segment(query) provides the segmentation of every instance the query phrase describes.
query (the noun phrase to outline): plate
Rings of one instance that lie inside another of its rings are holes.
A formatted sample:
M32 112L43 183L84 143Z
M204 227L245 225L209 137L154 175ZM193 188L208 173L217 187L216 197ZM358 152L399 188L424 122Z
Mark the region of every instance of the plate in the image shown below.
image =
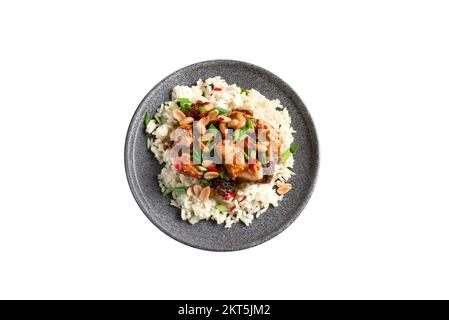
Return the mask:
M290 86L274 74L260 67L244 62L229 60L213 60L198 63L185 67L169 75L150 90L138 107L131 121L125 143L125 165L127 177L134 198L148 219L162 231L177 241L196 248L213 251L233 251L253 247L273 238L287 228L300 214L306 205L312 193L316 181L319 161L318 143L315 127L308 111L300 98ZM229 229L212 221L201 221L194 225L182 220L179 209L170 205L170 197L164 197L159 188L157 176L162 168L151 152L147 150L144 120L146 112L153 114L162 103L169 101L172 89L177 85L194 85L198 79L206 79L214 76L221 76L228 83L247 88L254 88L270 99L279 99L282 105L288 109L292 120L292 126L295 130L294 143L299 146L299 150L295 155L294 176L290 181L293 186L293 190L286 194L278 207L271 207L248 227L239 221Z

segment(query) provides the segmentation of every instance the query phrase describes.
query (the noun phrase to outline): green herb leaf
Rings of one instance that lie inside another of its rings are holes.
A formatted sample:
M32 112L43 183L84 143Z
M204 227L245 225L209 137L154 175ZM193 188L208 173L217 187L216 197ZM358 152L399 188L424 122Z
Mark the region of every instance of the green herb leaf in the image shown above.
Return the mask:
M203 186L207 185L205 186L209 185L209 181L205 179L201 179L200 182L201 185Z
M228 212L228 207L226 205L220 204L218 204L214 207L220 212Z
M158 124L161 124L161 119L158 117L160 116L154 115L154 119L156 120Z
M244 151L243 150L243 154L246 160L249 160L249 158L248 154Z
M231 110L223 108L217 106L216 108L219 112L220 115L230 113L231 111Z
M254 125L251 119L247 119L246 123L248 128L254 130Z
M240 93L243 94L243 93L247 94L249 91L249 90L244 88L240 88Z
M198 108L201 114L205 114L206 113L206 109L204 107L200 107Z
M294 145L290 147L291 154L292 153L296 153L294 152L298 151L299 147L296 145Z
M173 192L173 188L169 188L167 187L163 193L163 196L167 196Z
M197 168L199 171L203 171L204 172L208 171L208 169L202 166L197 166Z
M172 190L178 194L185 194L187 191L185 187L177 187Z
M151 118L150 113L147 112L145 116L144 123L146 127L150 121Z

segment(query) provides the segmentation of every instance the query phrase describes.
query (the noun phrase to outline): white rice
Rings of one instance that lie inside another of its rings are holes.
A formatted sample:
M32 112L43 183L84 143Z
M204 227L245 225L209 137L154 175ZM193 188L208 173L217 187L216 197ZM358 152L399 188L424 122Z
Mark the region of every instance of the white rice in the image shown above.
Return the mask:
M246 93L241 93L240 87L234 84L229 86L221 77L214 77L204 81L199 80L196 86L176 86L172 92L172 100L163 104L158 108L156 116L160 118L162 125L153 120L148 123L146 131L153 136L148 139L147 146L164 167L158 177L162 193L168 188L183 187L188 187L198 184L198 180L178 173L171 162L169 150L164 151L163 140L168 138L173 130L177 127L177 122L172 115L172 111L177 108L176 102L178 98L187 98L193 101L211 102L220 107L231 109L252 110L255 118L261 119L274 127L282 138L281 153L288 149L292 143L294 131L291 126L291 120L288 110L281 105L279 100L269 100L253 88ZM275 165L274 176L271 182L267 184L252 183L243 189L239 189L237 195L246 196L246 200L239 204L234 200L223 201L231 206L237 205L233 213L227 212L219 212L215 207L216 201L212 199L202 201L196 196L173 193L172 205L180 209L182 219L194 224L201 220L212 220L219 224L225 224L225 228L229 228L235 223L240 221L249 226L254 218L258 217L268 209L270 205L276 207L283 197L277 194L274 186L281 182L287 182L294 173L289 168L293 167L294 159L291 157ZM222 88L222 91L213 91L210 86Z

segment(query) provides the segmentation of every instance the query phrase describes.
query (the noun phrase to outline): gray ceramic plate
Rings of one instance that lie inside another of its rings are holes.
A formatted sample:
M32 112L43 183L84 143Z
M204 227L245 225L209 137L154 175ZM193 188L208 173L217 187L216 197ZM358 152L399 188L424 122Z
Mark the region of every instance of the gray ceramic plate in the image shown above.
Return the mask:
M212 60L190 65L175 72L164 79L149 92L140 104L131 121L126 139L125 152L125 164L128 181L132 192L139 206L152 223L172 238L190 246L210 251L227 251L240 250L258 245L274 237L287 228L301 213L312 193L318 169L318 145L314 124L304 104L292 88L277 76L266 70L254 65L242 62L229 60ZM169 205L170 198L162 195L159 188L157 176L162 168L146 147L146 136L144 130L144 119L146 111L153 114L160 104L170 99L171 90L177 85L194 85L198 79L206 78L220 75L230 84L236 83L238 86L256 89L270 99L279 99L283 106L287 107L292 119L292 125L296 131L294 144L299 145L299 151L295 155L294 171L296 175L291 181L294 189L288 193L278 207L270 209L248 227L241 223L234 224L230 230L210 221L201 221L194 225L180 219L180 210Z

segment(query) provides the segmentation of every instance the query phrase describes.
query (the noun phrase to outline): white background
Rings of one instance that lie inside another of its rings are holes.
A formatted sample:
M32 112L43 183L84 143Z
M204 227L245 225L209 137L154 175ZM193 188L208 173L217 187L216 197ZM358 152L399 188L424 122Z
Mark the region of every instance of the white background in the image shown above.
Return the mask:
M449 298L449 216L448 194L449 80L448 7L446 1L165 1L2 1L0 5L0 230L0 298L156 298L160 299L323 298ZM234 253L211 253L187 247L164 235L141 213L127 185L123 160L125 134L132 115L144 95L164 76L191 63L218 58L238 59L256 64L273 71L296 89L310 110L318 130L321 153L319 180L312 198L301 217L281 235L258 247Z

